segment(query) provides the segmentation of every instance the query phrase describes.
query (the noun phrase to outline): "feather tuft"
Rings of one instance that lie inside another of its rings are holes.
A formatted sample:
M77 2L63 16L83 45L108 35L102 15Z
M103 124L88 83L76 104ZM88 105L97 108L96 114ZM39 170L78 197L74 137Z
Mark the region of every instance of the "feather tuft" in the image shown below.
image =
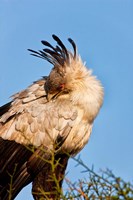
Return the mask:
M48 42L44 40L41 41L41 43L47 47L49 47L50 48L45 48L42 50L37 51L30 49L27 50L31 52L31 55L47 60L49 62L54 65L59 65L63 66L65 62L66 64L70 63L70 58L71 56L74 60L75 59L77 54L76 45L74 41L70 38L68 38L68 40L71 44L73 48L74 52L73 56L72 53L69 52L61 40L57 36L53 34L52 36L53 38L57 43L58 44L54 47Z

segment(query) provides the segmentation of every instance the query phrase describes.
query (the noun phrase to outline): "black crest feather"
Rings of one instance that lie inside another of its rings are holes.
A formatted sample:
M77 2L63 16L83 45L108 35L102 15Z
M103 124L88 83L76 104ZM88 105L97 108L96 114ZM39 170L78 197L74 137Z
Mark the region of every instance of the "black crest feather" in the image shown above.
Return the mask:
M70 53L72 57L73 56L74 60L75 59L77 54L76 45L74 41L70 38L68 38L68 40L71 44L73 48L74 52L73 54L69 52L65 46L62 42L57 36L53 34L52 36L53 38L57 43L58 44L54 47L48 42L43 40L41 41L43 45L50 48L44 48L43 50L35 51L31 49L27 49L31 52L31 55L41 58L46 60L54 65L62 65L66 62L67 63L69 63L70 59Z

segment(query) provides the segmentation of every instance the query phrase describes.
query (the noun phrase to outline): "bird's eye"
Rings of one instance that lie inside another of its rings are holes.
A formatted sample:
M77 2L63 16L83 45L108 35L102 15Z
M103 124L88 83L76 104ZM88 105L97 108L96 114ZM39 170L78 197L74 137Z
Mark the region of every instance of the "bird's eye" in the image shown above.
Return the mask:
M59 85L58 89L59 89L63 90L65 86L65 84L63 83Z

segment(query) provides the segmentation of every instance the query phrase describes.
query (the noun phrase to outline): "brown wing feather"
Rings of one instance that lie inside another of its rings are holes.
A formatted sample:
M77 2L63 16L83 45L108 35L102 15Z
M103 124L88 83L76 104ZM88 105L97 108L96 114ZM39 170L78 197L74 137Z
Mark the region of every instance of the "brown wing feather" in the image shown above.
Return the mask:
M55 155L55 161L59 163L58 164L55 170L57 178L59 179L59 182L60 186L61 186L67 163L69 156L64 154L58 154L60 151L60 147L63 143L65 141L66 135L63 136L65 137L59 138L61 139L56 142L60 142L58 144L58 150L57 148L55 152L49 152L47 148L41 147L37 149L31 146L26 147L13 141L4 140L0 138L1 153L0 156L0 165L1 169L0 174L0 199L3 200L7 200L9 197L9 192L11 192L11 199L14 199L19 192L20 192L22 188L28 184L33 181L34 189L33 187L33 192L34 194L34 190L38 190L39 193L39 188L34 186L41 185L41 187L45 187L45 191L49 191L50 187L54 189L56 182L54 181L48 183L46 178L48 178L52 175L53 171L51 169L52 164L50 164L51 157ZM34 195L35 196L40 197L40 195ZM57 169L60 168L60 170ZM44 175L45 172L45 177Z
M32 185L32 192L34 199L38 200L43 199L60 199L61 189L62 184L65 174L65 172L67 165L69 157L69 156L64 153L65 154L59 154L55 155L53 163L47 163L34 179ZM54 171L52 168L52 164L54 164Z
M8 103L0 107L0 116L1 116L5 113L9 111L7 110L9 110L11 106L11 102Z
M12 192L12 199L15 198L15 197L22 188L30 182L31 182L31 178L29 181L30 175L31 174L25 173L26 174L22 173L27 169L23 166L25 166L26 162L29 158L31 156L32 152L30 151L22 145L15 142L16 141L3 140L1 137L0 140L0 145L1 149L0 154L0 198L1 200L5 200L8 199L9 195L9 191ZM10 186L12 187L12 191L10 191ZM13 181L11 185L11 180ZM20 182L20 178L21 176L21 180ZM17 186L16 188L16 184L17 182ZM23 182L22 180L23 178Z

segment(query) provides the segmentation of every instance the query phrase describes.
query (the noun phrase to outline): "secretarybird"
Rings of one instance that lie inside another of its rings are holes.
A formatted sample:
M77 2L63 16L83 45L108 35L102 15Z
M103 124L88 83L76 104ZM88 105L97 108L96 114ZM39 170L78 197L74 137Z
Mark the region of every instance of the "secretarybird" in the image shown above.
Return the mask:
M46 41L42 41L42 44L47 47L39 51L29 50L33 55L46 60L52 64L53 68L48 76L36 81L26 89L13 95L11 102L8 103L0 108L0 200L7 200L10 194L10 200L15 198L22 188L31 182L32 182L32 193L35 200L44 199L60 199L59 189L61 188L68 160L72 156L74 156L85 146L89 139L92 129L93 122L99 111L103 101L103 88L100 82L85 65L78 54L76 46L73 40L69 38L68 40L73 48L73 52L68 50L62 42L56 35L51 35L57 44L55 47Z

